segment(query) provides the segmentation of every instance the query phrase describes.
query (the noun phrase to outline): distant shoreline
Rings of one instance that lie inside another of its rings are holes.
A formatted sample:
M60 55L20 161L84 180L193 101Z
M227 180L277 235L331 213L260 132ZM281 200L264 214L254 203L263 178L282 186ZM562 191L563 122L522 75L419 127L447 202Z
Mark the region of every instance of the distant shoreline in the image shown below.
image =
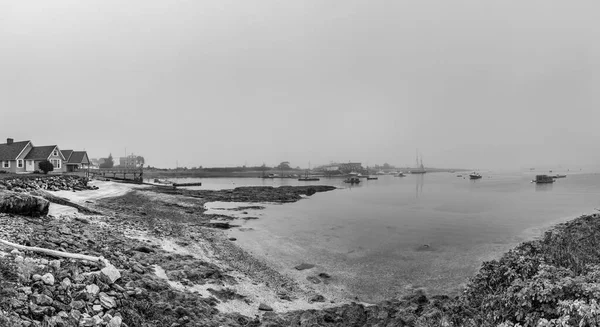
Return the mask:
M305 174L305 170L286 170L282 171L277 169L262 171L207 171L200 170L186 171L181 171L149 169L144 169L144 178L174 178L178 177L187 178L221 178L225 177L246 178L260 178L263 174L276 174L284 176L289 175L301 175ZM467 169L453 169L431 168L426 168L428 173L444 173L461 172L470 171ZM412 168L397 168L393 169L389 169L389 171L399 171L408 172ZM323 176L326 177L346 177L346 175L335 175L333 176ZM316 175L322 175L322 174L315 172ZM282 178L291 178L289 177L279 177Z

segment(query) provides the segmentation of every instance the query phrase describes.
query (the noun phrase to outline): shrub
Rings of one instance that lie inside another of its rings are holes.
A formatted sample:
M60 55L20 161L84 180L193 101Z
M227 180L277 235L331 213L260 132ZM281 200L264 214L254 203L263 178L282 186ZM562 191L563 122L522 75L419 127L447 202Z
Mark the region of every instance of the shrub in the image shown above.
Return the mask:
M41 162L40 162L38 166L40 170L41 170L46 174L49 172L54 170L54 166L53 165L50 161L46 160Z

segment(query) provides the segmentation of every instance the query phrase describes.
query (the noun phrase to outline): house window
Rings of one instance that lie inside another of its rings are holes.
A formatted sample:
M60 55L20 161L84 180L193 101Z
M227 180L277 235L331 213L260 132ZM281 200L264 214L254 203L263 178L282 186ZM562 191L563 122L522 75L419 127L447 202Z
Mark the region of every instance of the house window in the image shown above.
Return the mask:
M54 150L53 154L54 156L58 156L58 151L56 150Z
M2 167L5 168L10 168L10 161L3 161L2 164L3 162Z
M60 169L61 167L61 160L59 159L52 159L51 162L52 163L54 168L56 169Z
M17 161L17 167L19 168L23 168L23 161L24 160L20 159L18 160Z

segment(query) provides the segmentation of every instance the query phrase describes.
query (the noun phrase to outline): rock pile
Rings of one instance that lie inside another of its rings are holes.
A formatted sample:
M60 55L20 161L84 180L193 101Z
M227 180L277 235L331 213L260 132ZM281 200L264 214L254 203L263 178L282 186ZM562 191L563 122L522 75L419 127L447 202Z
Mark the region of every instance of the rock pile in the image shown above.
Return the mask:
M99 188L95 186L87 186L88 179L83 177L70 175L61 175L59 176L47 176L35 178L31 178L28 176L24 178L17 177L13 178L0 180L0 190L3 189L11 190L17 192L26 192L40 189L52 191L66 190L70 191L95 190Z
M131 283L121 286L115 283L111 277L101 271L84 271L89 269L82 269L79 263L71 261L24 258L18 251L14 249L12 256L18 271L18 276L24 286L18 288L10 304L14 313L18 314L22 326L95 326L106 326L115 327L124 326L120 310L128 299L142 293L141 289L134 287Z
M117 269L109 270L99 263L61 258L57 260L42 254L13 251L3 258L0 244L0 326L2 326L2 310L12 320L8 326L53 326L57 327L86 326L146 326L150 327L167 326L247 326L250 319L237 314L220 314L214 307L219 301L213 296L205 297L198 293L192 293L175 290L167 282L154 274L154 265L160 264L169 276L176 277L183 284L203 284L208 282L219 284L227 277L214 265L191 258L168 254L137 241L126 238L111 228L101 228L88 222L47 220L32 224L18 217L0 214L0 238L19 244L67 252L105 257ZM13 291L12 295L3 296L3 282L2 268L12 264L18 276L12 286L4 288ZM11 299L3 307L2 298Z

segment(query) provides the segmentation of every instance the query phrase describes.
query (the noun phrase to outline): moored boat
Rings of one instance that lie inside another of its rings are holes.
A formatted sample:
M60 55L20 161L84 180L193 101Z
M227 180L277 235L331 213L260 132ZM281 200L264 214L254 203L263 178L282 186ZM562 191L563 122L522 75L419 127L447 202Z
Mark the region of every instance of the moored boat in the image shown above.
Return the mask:
M474 172L470 174L469 175L470 179L481 179L482 177L482 175L478 174L480 173Z
M356 177L350 177L345 180L344 179L344 183L356 184L360 183L360 179Z
M298 181L318 181L321 179L314 177L307 177L309 176L306 177L298 178Z
M417 150L417 156L416 160L417 168L409 171L409 173L414 174L425 174L426 172L426 170L423 164L422 155L419 161L419 155Z
M166 179L156 179L155 177L154 181L155 183L162 184L166 184L170 185L174 183Z
M535 180L532 180L532 182L537 183L552 183L555 181L553 177L548 175L536 175L536 176Z
M393 176L397 177L405 177L406 175L402 172L399 172Z
M306 169L305 176L303 177L298 178L298 181L319 181L320 179L309 175L310 167L310 163L309 161L308 167L309 167L307 171Z

